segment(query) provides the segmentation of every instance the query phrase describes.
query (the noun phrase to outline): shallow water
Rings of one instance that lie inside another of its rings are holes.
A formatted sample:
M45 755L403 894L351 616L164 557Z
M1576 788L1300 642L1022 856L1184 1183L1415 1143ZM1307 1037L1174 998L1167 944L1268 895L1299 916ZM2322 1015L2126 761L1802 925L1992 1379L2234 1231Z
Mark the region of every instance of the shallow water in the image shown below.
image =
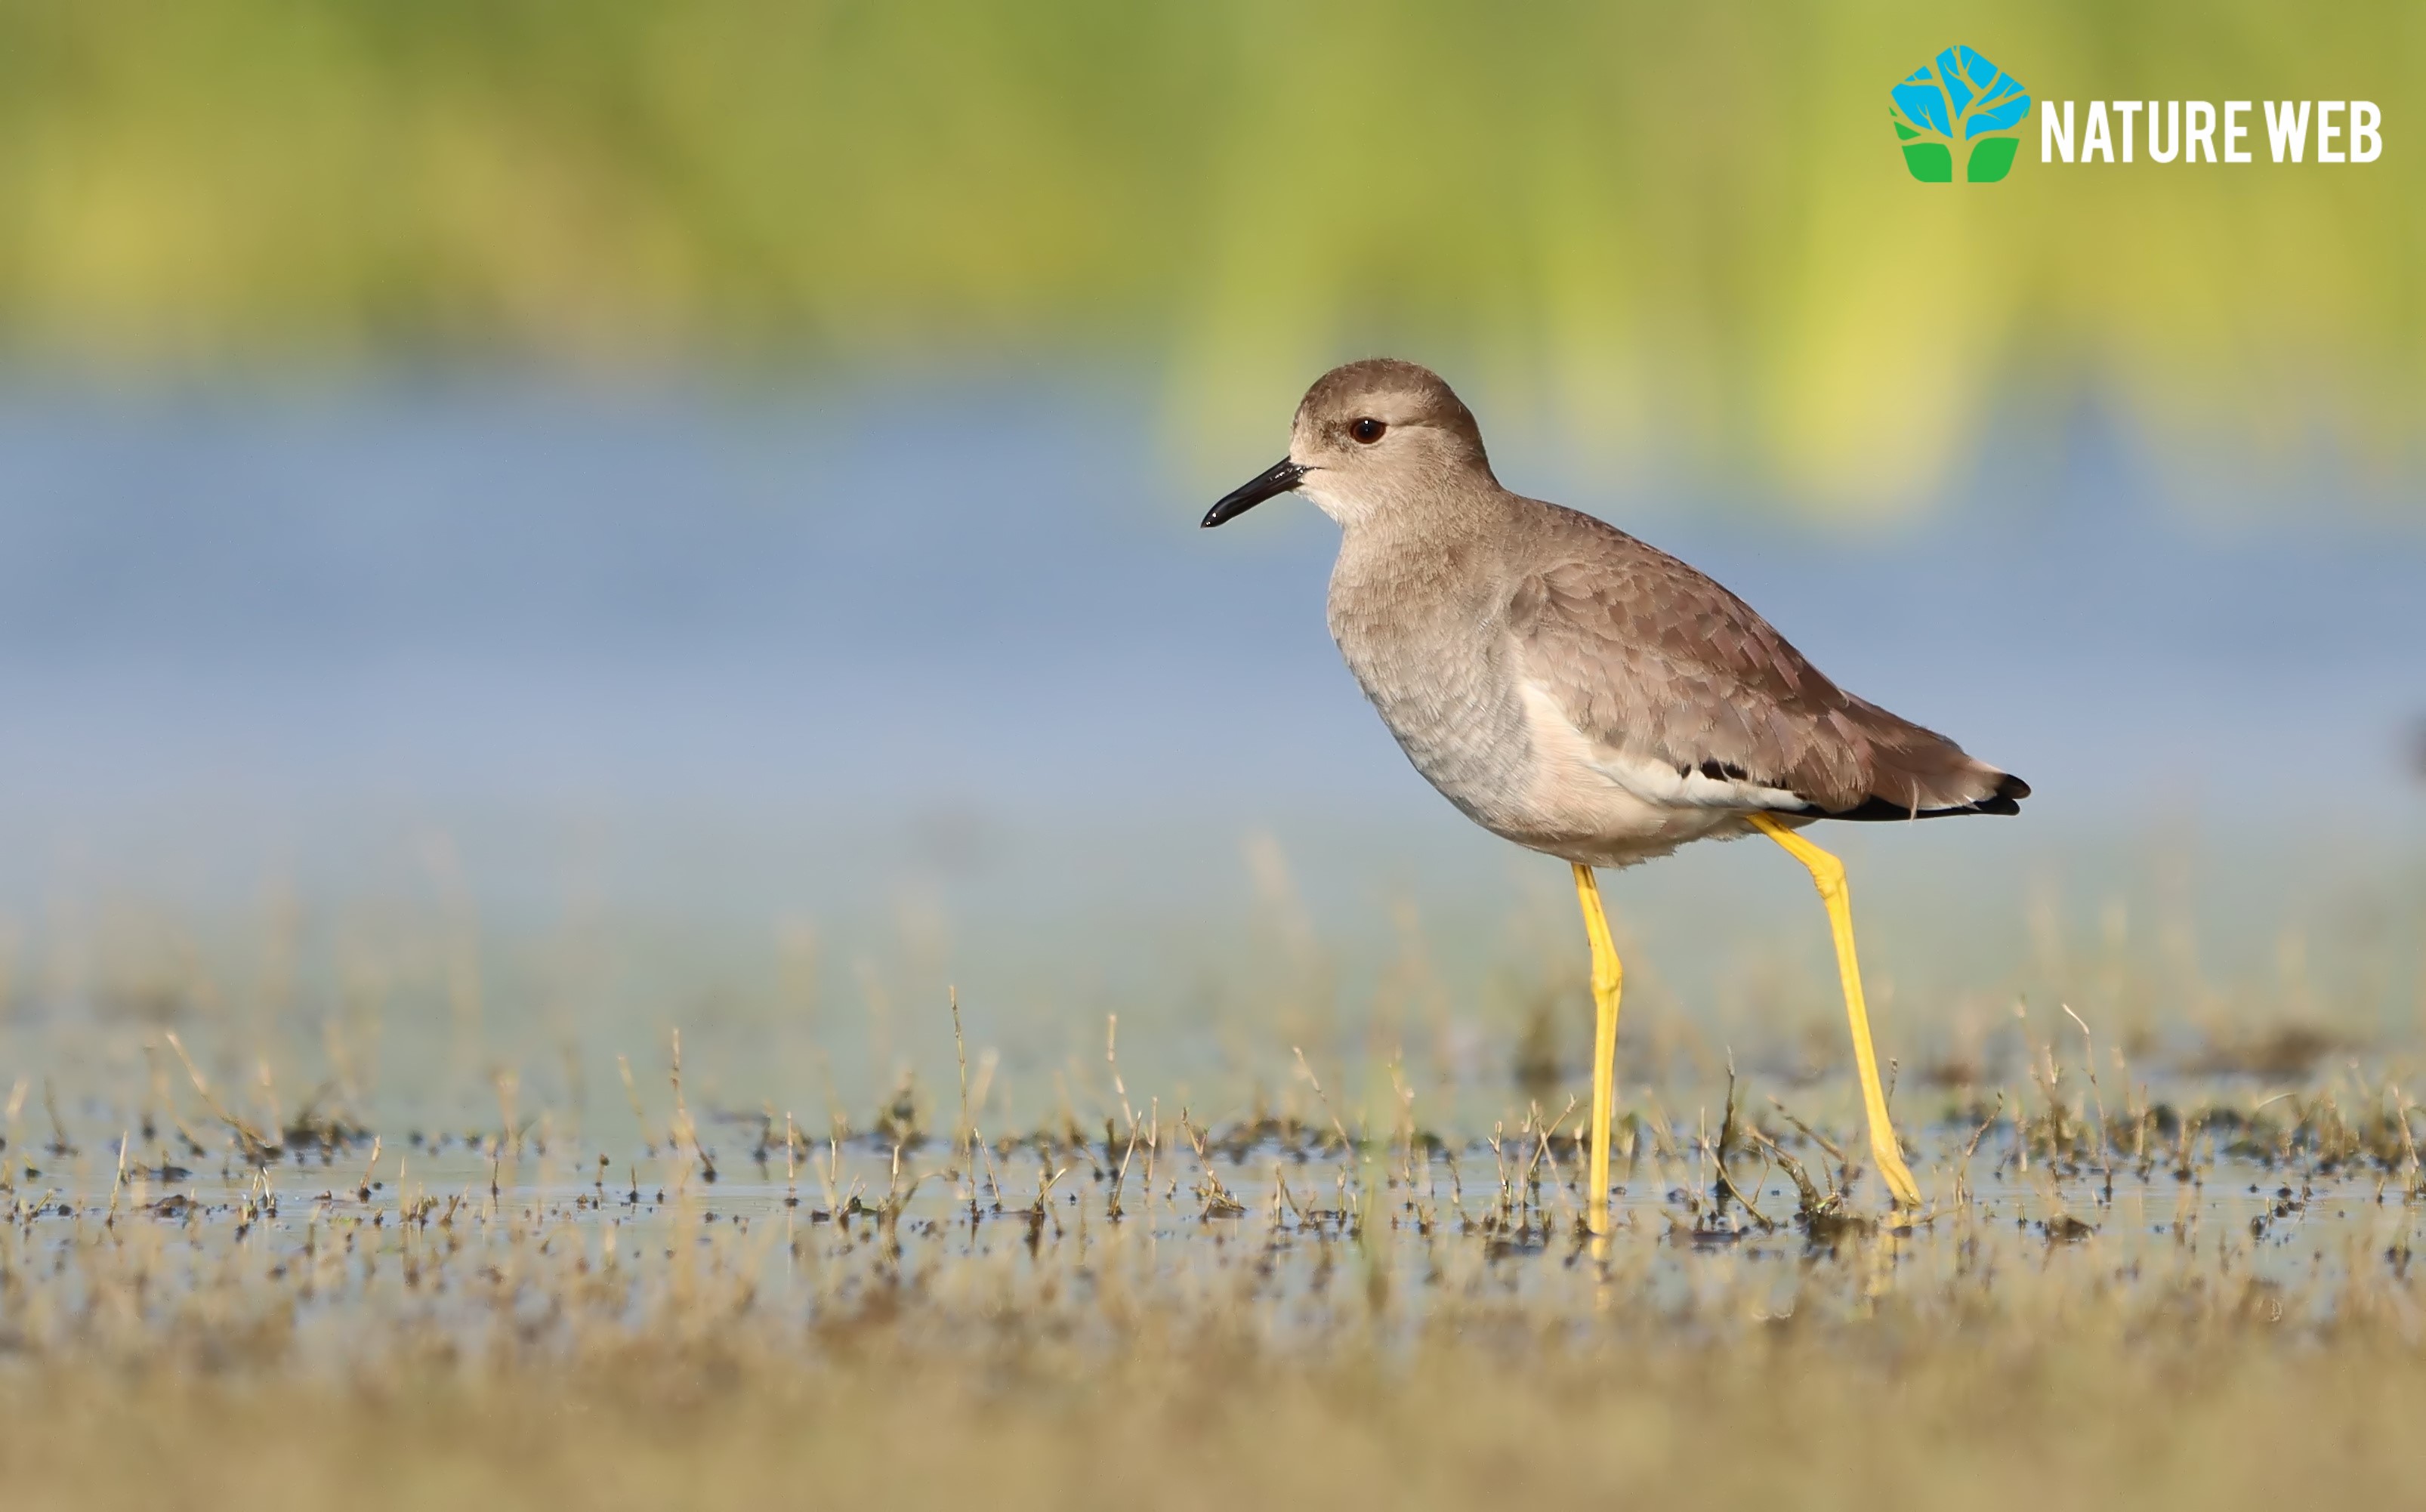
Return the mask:
M1343 1154L1336 1133L1302 1123L1190 1133L1172 1123L1083 1150L1045 1135L987 1149L973 1186L933 1139L898 1149L877 1133L829 1142L801 1134L787 1177L782 1130L714 1124L679 1156L527 1131L519 1141L483 1134L351 1138L251 1167L232 1152L139 1150L121 1181L111 1150L20 1156L56 1168L24 1178L0 1248L0 1332L10 1352L35 1358L259 1353L266 1329L280 1363L315 1369L433 1350L550 1354L604 1331L652 1334L701 1309L814 1342L871 1311L945 1348L962 1328L1009 1327L1108 1347L1151 1306L1173 1327L1220 1321L1282 1347L1503 1322L1726 1332L1889 1307L1944 1319L2087 1306L2124 1316L2222 1309L2294 1327L2328 1327L2353 1289L2420 1301L2411 1256L2426 1204L2414 1156L2388 1117L2345 1120L2329 1093L2277 1100L2249 1118L2227 1103L2144 1110L2125 1149L2099 1150L2092 1131L2038 1121L2026 1138L2008 1117L1922 1131L1916 1167L1933 1202L1924 1215L1880 1223L1868 1181L1842 1195L1817 1142L1779 1124L1776 1145L1825 1190L1810 1214L1779 1160L1730 1137L1736 1190L1721 1198L1710 1163L1715 1133L1621 1120L1611 1236L1594 1245L1577 1224L1577 1146L1568 1135L1383 1141Z

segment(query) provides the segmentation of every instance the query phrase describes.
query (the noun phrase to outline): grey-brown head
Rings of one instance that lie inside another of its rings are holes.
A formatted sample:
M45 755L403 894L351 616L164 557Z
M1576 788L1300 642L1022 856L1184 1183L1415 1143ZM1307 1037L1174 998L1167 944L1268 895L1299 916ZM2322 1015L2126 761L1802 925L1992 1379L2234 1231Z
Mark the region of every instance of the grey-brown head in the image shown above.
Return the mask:
M1461 484L1496 486L1474 416L1440 377L1415 363L1383 357L1347 363L1324 375L1310 388L1297 410L1287 458L1215 504L1201 523L1215 527L1282 492L1301 491L1343 524Z

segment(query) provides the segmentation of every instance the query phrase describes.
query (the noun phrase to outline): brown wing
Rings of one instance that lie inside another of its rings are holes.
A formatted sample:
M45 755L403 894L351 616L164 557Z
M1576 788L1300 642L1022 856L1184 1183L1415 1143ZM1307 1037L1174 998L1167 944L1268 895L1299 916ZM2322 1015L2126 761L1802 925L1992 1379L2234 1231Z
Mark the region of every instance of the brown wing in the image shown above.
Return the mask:
M1954 743L1843 691L1813 667L1749 605L1691 567L1590 517L1554 507L1532 570L1522 577L1508 607L1508 621L1526 672L1585 734L1613 750L1702 776L1786 790L1820 813L1846 817L1905 817L1937 812L2011 812L2028 787L1968 756Z

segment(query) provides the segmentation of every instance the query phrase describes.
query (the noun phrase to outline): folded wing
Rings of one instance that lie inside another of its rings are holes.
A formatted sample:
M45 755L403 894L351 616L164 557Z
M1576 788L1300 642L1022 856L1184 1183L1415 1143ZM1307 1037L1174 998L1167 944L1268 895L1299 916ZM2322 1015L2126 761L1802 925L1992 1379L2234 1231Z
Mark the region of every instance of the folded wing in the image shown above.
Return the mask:
M1659 802L1863 819L1925 817L1962 812L2013 813L2030 789L2019 780L1970 757L1953 742L1844 691L1815 668L1749 605L1694 569L1589 516L1555 508L1528 571L1521 577L1505 613L1521 673L1596 748L1595 766L1644 798Z

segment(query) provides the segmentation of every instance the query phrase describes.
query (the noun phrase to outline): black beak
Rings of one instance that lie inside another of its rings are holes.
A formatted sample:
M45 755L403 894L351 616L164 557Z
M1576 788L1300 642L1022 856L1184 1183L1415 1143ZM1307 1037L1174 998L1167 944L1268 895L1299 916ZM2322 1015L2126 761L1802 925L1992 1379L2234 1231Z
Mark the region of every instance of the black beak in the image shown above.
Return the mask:
M1285 458L1246 484L1219 500L1201 522L1203 529L1219 526L1274 496L1295 490L1308 469Z

